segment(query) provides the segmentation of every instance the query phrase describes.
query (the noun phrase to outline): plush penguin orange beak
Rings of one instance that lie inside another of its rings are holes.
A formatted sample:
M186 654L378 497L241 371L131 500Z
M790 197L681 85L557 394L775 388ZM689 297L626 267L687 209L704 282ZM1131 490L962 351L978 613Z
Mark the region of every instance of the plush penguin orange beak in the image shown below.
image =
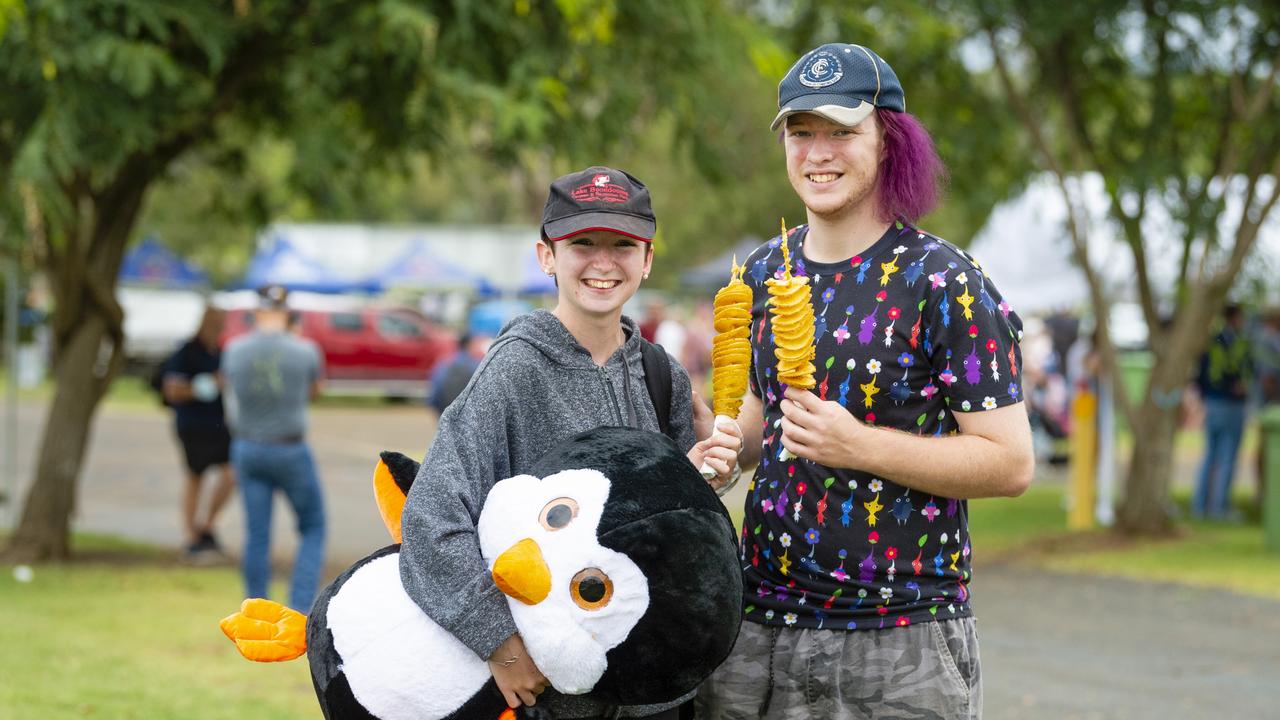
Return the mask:
M551 582L550 571L538 545L532 538L526 538L511 546L498 557L493 566L492 573L496 586L507 595L527 605L536 605L547 597L550 592Z

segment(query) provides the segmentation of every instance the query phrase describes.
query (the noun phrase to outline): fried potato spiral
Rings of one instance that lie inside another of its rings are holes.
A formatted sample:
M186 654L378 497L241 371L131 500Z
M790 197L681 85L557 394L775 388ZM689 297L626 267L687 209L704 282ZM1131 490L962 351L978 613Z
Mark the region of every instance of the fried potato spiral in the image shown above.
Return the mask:
M747 386L751 356L750 333L752 294L750 288L741 281L742 268L734 264L732 280L715 294L713 324L717 333L713 340L712 354L713 410L715 414L734 418L738 415Z
M779 381L787 386L811 390L816 384L814 377L816 369L812 361L815 357L814 338L814 326L815 322L808 277L792 277L786 240L787 235L784 223L782 248L784 263L784 275L780 278L769 278L766 282L769 294L769 305L775 344L775 354Z

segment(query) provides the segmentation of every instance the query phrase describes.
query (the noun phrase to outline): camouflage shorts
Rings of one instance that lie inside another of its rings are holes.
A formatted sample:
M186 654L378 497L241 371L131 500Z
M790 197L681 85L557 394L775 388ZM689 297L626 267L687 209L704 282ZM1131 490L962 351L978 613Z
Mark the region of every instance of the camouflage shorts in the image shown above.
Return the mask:
M791 630L744 622L732 655L700 688L696 700L698 720L845 718L969 719L982 717L982 699L979 656L973 617L878 630L844 631L802 629Z

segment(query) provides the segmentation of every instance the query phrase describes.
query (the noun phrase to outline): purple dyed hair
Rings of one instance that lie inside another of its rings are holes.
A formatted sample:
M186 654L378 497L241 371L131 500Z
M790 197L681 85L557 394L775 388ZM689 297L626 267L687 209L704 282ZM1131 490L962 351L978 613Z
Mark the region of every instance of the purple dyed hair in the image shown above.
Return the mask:
M892 221L899 218L914 222L934 209L938 202L947 173L928 132L915 117L907 113L877 108L876 112L883 134L883 144L879 175L880 191L880 212L884 221Z

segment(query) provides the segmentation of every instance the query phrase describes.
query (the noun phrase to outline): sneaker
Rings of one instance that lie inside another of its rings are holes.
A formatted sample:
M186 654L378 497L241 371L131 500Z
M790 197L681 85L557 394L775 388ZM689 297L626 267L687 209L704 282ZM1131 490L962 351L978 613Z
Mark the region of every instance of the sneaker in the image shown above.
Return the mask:
M220 555L224 554L221 546L211 531L204 531L201 535L196 544L201 551L208 551Z

